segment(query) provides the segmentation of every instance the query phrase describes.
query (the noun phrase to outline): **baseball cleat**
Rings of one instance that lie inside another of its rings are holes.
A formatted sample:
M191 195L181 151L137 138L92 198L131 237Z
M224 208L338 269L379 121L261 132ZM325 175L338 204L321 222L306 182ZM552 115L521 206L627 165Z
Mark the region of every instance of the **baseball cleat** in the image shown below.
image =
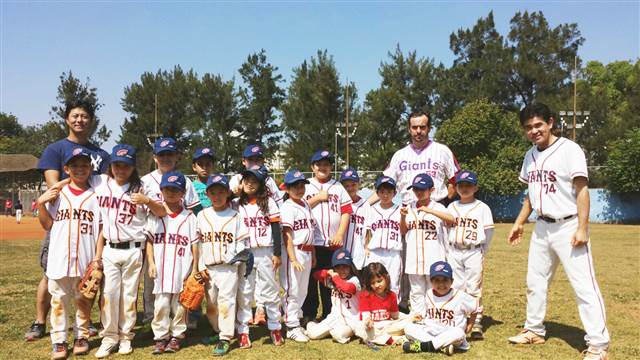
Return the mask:
M25 334L25 340L28 341L33 341L44 337L46 329L46 328L45 324L41 324L39 323L33 322L29 329Z
M79 338L81 339L77 339L74 341L73 350L73 355L84 355L88 353L89 351L89 344L88 340L84 338Z
M67 357L67 344L65 343L56 343L52 345L52 349L51 358L53 360L57 360L66 359Z
M445 355L450 356L454 354L455 352L455 347L453 344L449 344L444 346L440 349L442 353L447 354Z
M108 356L114 352L117 345L117 344L102 343L99 348L95 354L95 357L99 359L108 357Z
M588 349L583 351L582 355L584 356L582 360L607 360L608 358L608 349L604 348L598 348L590 346L589 347Z
M172 337L168 343L165 348L165 352L168 353L174 353L180 350L180 340L174 337Z
M253 322L256 325L262 325L266 324L266 316L265 311L263 307L258 307L256 310Z
M532 344L536 345L546 343L544 338L526 329L521 331L518 335L514 336L508 338L508 341L513 344Z
M471 339L474 340L483 340L484 338L482 327L480 324L474 324L471 331L470 336Z
M159 355L164 353L165 351L165 341L161 340L155 342L154 348L152 352L153 355Z
M275 346L280 346L284 344L284 340L283 338L280 330L274 330L270 331L270 336L272 341Z
M130 340L121 340L119 344L118 354L123 355L127 355L132 353L133 351Z
M287 338L293 340L297 342L304 343L309 342L309 338L304 333L302 328L301 327L297 327L293 329L288 329L287 334Z
M216 345L213 351L213 355L216 356L222 356L228 353L229 349L229 341L224 340L220 340Z
M242 334L238 334L238 338L239 346L241 349L246 349L251 348L251 342L248 333L240 333Z

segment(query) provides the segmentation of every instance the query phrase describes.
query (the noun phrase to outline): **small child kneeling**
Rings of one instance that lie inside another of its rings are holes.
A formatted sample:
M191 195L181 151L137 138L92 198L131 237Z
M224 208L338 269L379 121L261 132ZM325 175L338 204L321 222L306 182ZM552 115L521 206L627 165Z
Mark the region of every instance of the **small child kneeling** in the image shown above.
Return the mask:
M431 265L430 272L431 289L427 291L426 313L417 315L416 322L406 324L405 329L405 335L410 340L403 344L403 351L408 352L442 352L451 356L457 349L465 351L471 348L465 338L465 334L469 332L474 324L478 306L478 300L461 290L452 289L453 273L451 266L447 262L439 261Z

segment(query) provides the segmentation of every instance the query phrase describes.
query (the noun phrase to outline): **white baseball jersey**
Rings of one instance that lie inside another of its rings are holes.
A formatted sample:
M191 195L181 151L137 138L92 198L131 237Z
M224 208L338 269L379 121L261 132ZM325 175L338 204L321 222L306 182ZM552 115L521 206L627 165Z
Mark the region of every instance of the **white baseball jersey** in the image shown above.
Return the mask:
M48 254L46 274L49 279L56 280L66 277L81 277L94 257L100 224L100 215L94 189L90 188L84 191L79 191L67 185L62 188L57 199L47 204L47 209L53 220L53 224L50 231L51 237Z
M116 243L132 241L141 241L145 239L144 230L145 225L147 222L147 208L143 205L134 205L131 201L130 184L126 184L120 187L114 179L105 176L101 184L95 190L100 211L103 227L103 235L106 240L111 243Z
M350 219L343 243L343 247L350 252L353 259L354 264L358 269L362 268L364 261L364 247L367 228L366 227L366 220L369 216L371 209L371 207L365 198L360 198L357 202L352 204L352 212L350 215Z
M150 213L144 232L148 239L153 242L154 259L157 271L157 275L154 281L153 294L168 293L177 294L182 290L183 280L187 278L192 268L193 256L190 246L198 241L196 230L197 226L195 215L189 210L183 209L180 213L167 215L163 217L156 217Z
M161 191L160 186L162 175L158 170L154 170L141 178L143 186L143 193L148 196L153 200L163 202L164 200ZM200 200L191 180L185 176L185 190L186 190L183 201L185 208L190 209L200 205Z
M235 210L229 207L222 211L215 211L213 207L209 207L199 212L197 218L198 228L198 232L200 239L200 257L204 264L209 266L225 263L238 253L248 247L246 241L249 237L249 232L240 214Z
M283 201L283 193L278 187L274 179L270 176L268 176L265 181L265 185L269 190L271 194L271 198L276 202L277 206L281 206ZM230 189L234 190L239 186L242 179L242 174L236 174L231 177L229 181L229 185Z
M554 143L543 151L539 151L535 145L531 147L525 156L519 178L523 182L528 185L528 195L533 209L540 216L546 216L558 219L577 214L577 204L576 195L572 180L577 177L588 177L587 165L584 153L578 144L568 139L560 137Z
M334 179L331 179L324 183L319 182L316 178L312 178L306 186L306 190L304 196L307 200L319 193L322 189L328 192L328 201L324 201L317 204L312 210L321 230L322 240L313 245L329 247L331 238L335 235L339 227L341 215L345 213L352 213L351 207L352 201L350 197L340 182Z
M471 314L475 313L478 306L478 299L475 298L461 290L454 289L452 288L445 296L437 296L433 293L433 289L428 290L426 296L426 313L423 320L425 324L430 324L451 327L457 327L464 331L465 327L467 323L467 319Z
M275 201L271 197L268 200L268 214L264 214L256 202L254 201L244 205L239 204L238 199L234 199L233 204L241 216L245 226L248 230L250 236L248 241L251 248L273 246L273 241L271 227L271 222L280 222L280 211Z
M444 261L446 252L447 230L446 224L439 218L434 215L421 211L419 212L415 201L408 206L408 213L405 220L409 231L405 234L406 244L405 273L419 275L429 275L430 265L438 261ZM430 201L427 207L442 212L446 212L446 208L441 204L434 201Z
M362 289L358 277L354 275L346 281L355 285L356 289L356 293L352 295L341 291L334 286L331 290L331 303L332 301L331 313L327 316L340 318L345 319L359 320L360 315L359 308L358 292Z
M483 202L477 199L472 202L464 204L459 201L455 201L448 206L447 211L454 217L455 221L453 226L449 231L449 243L453 245L466 246L483 244L487 242L485 230L494 228L494 224L490 208Z
M282 228L289 227L292 231L292 235L293 245L313 245L323 239L317 222L308 204L304 199L300 203L296 202L292 199L289 199L285 201L280 209L281 219L281 224ZM283 241L283 245L286 252L286 245Z
M416 175L425 173L431 176L434 182L434 190L431 195L432 200L439 201L446 197L448 193L447 186L450 181L460 169L455 157L449 148L445 145L430 140L427 145L421 149L417 149L411 144L397 151L393 156L388 166L384 171L384 175L391 177L396 181L398 190L405 205L417 200L412 190L407 190Z
M400 231L400 205L393 204L389 209L383 209L379 202L371 207L366 227L371 233L371 237L368 244L368 249L402 250L402 241Z

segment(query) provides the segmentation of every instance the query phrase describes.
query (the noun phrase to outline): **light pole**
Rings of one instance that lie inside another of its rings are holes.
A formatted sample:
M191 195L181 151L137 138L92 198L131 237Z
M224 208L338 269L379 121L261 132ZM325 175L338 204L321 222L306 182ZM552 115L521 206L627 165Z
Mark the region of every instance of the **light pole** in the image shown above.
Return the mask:
M576 129L582 128L586 125L590 118L590 110L582 111L566 111L560 111L558 112L561 128L562 133L564 134L564 128L572 129L572 140L575 141L576 139ZM572 123L567 123L564 118L572 118ZM577 120L578 116L584 119L582 122L578 123Z

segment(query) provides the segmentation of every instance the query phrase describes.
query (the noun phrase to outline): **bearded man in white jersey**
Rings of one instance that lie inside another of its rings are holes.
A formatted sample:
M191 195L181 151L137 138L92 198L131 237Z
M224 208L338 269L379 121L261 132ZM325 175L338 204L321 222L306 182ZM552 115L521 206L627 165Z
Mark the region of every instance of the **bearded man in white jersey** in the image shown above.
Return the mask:
M523 233L523 226L532 211L536 211L537 219L530 243L527 274L527 297L526 320L523 332L508 339L512 344L544 344L546 332L543 322L546 310L548 288L559 263L561 263L576 295L580 317L585 329L588 349L583 352L584 359L604 360L608 358L607 352L610 339L606 324L604 303L595 276L588 231L590 199L588 189L588 175L585 155L579 145L568 139L552 134L554 120L548 107L543 104L534 104L524 108L520 114L520 121L527 138L534 144L525 155L519 179L528 185L528 194L525 198L522 208L508 236L508 242L513 245L520 243Z

